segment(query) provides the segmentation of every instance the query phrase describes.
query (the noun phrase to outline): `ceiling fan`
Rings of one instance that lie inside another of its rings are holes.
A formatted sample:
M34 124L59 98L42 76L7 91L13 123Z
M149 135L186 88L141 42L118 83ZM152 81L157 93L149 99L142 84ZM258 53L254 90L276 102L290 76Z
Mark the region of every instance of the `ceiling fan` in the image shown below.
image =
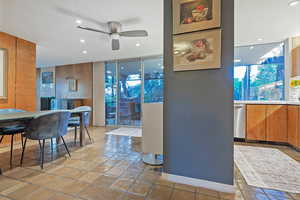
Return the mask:
M147 37L148 35L147 31L143 30L139 30L123 31L121 30L122 26L121 22L111 21L107 23L108 28L109 32L93 28L85 27L81 26L77 26L77 28L85 30L90 31L101 33L110 36L112 44L112 50L119 50L120 48L120 37Z

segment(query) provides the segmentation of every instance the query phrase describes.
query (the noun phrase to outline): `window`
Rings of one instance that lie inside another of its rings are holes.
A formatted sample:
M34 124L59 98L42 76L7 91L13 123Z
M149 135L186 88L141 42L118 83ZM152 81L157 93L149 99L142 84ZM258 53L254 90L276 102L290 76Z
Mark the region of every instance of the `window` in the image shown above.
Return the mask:
M116 125L137 126L141 126L142 103L158 103L163 102L164 76L163 71L163 60L162 56L156 56L158 57L141 58L121 60L109 62L105 62L105 93L106 125Z
M284 100L284 43L271 43L273 44L268 44L252 46L240 47L235 48L235 56L234 79L234 100Z
M144 103L148 103L163 102L163 98L164 80L163 67L163 63L162 58L158 57L160 58L145 59L143 63L144 63Z
M116 109L117 87L116 68L116 63L114 62L107 62L105 65L105 100L106 120L106 125L115 125L116 121Z

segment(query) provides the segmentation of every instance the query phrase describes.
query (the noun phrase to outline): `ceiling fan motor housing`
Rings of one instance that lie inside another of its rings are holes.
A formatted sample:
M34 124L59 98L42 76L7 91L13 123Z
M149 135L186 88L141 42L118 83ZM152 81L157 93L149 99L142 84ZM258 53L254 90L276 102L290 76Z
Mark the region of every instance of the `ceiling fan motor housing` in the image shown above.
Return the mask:
M121 32L122 25L121 24L121 23L113 21L109 22L108 21L108 26L111 33L116 33Z

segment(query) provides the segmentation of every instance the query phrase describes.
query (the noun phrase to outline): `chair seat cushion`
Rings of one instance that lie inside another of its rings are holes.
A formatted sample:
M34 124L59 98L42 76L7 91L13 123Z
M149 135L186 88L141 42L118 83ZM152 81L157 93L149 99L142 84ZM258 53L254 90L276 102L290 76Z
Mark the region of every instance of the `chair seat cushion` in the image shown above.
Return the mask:
M20 125L14 125L12 126L4 127L0 128L0 135L8 135L22 133L25 131L25 127Z

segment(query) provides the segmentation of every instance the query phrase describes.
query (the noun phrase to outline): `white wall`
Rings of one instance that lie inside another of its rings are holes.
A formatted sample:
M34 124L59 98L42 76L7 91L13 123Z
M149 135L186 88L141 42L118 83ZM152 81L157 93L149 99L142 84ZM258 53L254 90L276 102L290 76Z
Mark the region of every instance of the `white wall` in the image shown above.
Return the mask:
M104 96L105 92L105 66L103 62L95 62L97 63L93 63L93 125L96 126L105 126L105 100Z
M0 31L4 30L3 29L4 15L4 0L0 0Z

